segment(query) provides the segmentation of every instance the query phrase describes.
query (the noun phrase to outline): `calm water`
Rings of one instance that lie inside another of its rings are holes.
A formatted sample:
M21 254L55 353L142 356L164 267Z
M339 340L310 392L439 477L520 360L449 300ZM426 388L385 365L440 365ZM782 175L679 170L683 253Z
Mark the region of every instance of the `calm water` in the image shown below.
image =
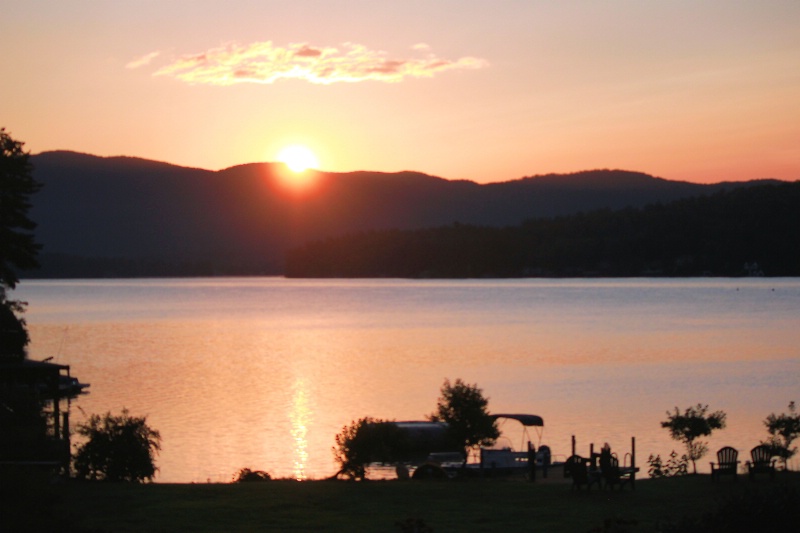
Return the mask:
M288 280L280 278L231 279L23 281L12 296L30 302L26 315L32 339L29 355L71 365L73 374L91 383L91 393L73 403L73 424L88 414L127 409L144 416L164 437L157 482L228 481L242 467L265 470L278 477L321 478L336 471L331 449L342 426L361 416L417 421L434 410L442 380L460 378L479 385L490 399L490 411L535 413L546 420L542 441L561 457L569 452L570 435L576 435L579 453L588 453L589 442L608 443L621 455L630 448L630 436L636 436L638 463L643 466L649 453L667 454L678 446L659 425L667 410L701 402L728 412L728 427L710 438L711 450L730 444L745 454L766 435L762 421L770 412L784 412L790 400L800 400L800 279L415 281L411 280ZM507 426L509 443L519 445L519 435Z

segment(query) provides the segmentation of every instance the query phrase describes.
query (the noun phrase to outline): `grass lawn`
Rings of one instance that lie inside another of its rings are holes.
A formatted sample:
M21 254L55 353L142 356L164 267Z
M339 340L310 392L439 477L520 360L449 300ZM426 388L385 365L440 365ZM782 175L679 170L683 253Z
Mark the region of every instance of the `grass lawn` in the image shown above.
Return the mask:
M752 482L742 475L736 483L729 479L714 483L705 475L653 480L639 479L633 492L628 486L622 491L594 490L574 492L568 484L540 482L530 483L520 479L476 479L465 481L369 481L365 482L321 481L298 482L285 480L237 484L145 484L69 483L47 487L34 498L26 498L32 518L27 530L48 529L57 518L61 531L152 532L195 531L200 532L285 531L314 531L401 532L405 530L397 523L412 523L418 520L433 532L506 531L580 532L599 531L658 531L665 522L712 511L735 498L754 491L766 494L786 486L796 495L800 484L800 473L779 473L775 482L765 478ZM45 508L49 516L38 516L35 505Z

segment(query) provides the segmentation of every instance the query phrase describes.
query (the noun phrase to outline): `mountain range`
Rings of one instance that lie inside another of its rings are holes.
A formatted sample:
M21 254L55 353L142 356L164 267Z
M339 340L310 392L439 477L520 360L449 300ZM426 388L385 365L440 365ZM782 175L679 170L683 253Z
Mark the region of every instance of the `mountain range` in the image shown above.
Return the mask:
M35 178L44 186L32 199L31 218L37 223L36 238L41 245L40 270L24 273L27 277L88 277L282 274L287 251L304 243L372 230L433 228L455 223L491 227L507 227L531 219L556 217L603 209L615 210L661 203L764 183L764 180L702 184L666 180L638 172L618 170L595 170L565 174L538 175L499 183L479 184L471 181L449 180L416 172L311 172L316 184L303 192L288 188L280 181L286 166L275 163L255 163L212 171L129 157L103 157L57 150L31 156Z

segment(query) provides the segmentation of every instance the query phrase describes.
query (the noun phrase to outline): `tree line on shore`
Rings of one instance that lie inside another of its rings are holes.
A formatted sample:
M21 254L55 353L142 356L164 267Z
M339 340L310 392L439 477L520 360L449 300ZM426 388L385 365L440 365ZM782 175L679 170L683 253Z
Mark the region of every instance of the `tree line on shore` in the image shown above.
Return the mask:
M458 224L429 229L368 231L315 241L293 249L287 253L285 273L289 277L393 277L416 278L536 277L744 276L749 275L800 276L800 249L796 245L800 237L800 182L778 184L770 183L638 208L593 211L567 216L531 219L519 225L500 228Z

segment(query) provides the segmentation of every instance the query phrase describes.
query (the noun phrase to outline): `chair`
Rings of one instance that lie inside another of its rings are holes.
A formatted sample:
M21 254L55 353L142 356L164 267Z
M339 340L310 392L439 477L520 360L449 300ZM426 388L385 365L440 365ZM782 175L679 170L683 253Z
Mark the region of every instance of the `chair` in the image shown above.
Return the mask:
M631 481L631 475L623 472L619 465L619 461L617 457L613 455L607 455L601 454L600 461L600 469L603 482L605 487L613 489L615 486L619 486L621 490L626 482Z
M737 481L738 467L738 450L726 445L717 452L717 463L711 463L711 475L712 481L717 481L720 475L732 475L734 480Z
M771 479L774 479L776 470L775 465L776 459L773 458L772 448L770 446L761 444L755 447L751 451L751 461L747 461L747 465L750 479L754 479L755 475L761 473L768 473Z
M572 488L580 489L582 485L587 485L587 490L590 489L588 466L587 464L588 460L578 455L573 455L568 458L564 464L564 478L572 478Z

